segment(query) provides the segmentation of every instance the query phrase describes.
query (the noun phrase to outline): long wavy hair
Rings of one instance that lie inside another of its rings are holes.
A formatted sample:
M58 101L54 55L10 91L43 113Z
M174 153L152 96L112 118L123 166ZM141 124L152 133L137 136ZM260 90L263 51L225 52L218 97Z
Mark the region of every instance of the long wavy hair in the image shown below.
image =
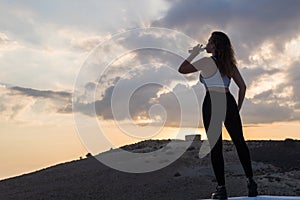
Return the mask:
M215 49L216 63L222 75L223 76L228 75L226 76L232 77L234 73L234 70L237 66L237 62L236 60L234 51L229 38L225 33L217 31L216 31L211 34L212 43L215 45Z

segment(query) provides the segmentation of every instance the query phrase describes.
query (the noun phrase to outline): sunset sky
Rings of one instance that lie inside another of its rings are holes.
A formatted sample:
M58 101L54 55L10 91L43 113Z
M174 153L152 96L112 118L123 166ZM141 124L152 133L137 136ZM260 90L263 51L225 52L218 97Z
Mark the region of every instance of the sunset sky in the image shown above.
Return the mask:
M190 120L199 118L197 110L201 108L205 88L198 81L199 74L181 75L174 73L187 54L189 48L198 43L206 43L212 31L219 30L226 32L231 39L236 55L240 71L247 85L247 92L241 113L244 126L244 135L247 140L281 140L287 138L299 139L300 120L300 85L300 0L265 0L245 1L223 0L173 0L114 0L110 1L98 0L56 0L48 1L28 0L24 1L0 0L0 168L0 179L13 176L43 168L51 165L84 157L87 152L98 153L112 147L100 141L92 143L97 147L91 147L85 139L90 132L97 131L88 121L96 119L105 135L111 142L113 147L151 138L183 138L185 134L201 133L205 139L201 121L198 129L189 125ZM92 95L79 102L80 106L72 111L72 100L82 73L88 81L82 82L85 95ZM117 87L120 93L114 104L130 111L130 119L122 114L116 119L111 110L112 93ZM131 51L133 47L139 46L143 41L147 48L151 45L172 48L183 47L180 56L164 50L142 49L138 51ZM115 60L107 60L110 64L102 75L98 70L104 67L97 65L101 60L111 58L106 54L115 55L122 52L128 52ZM186 104L185 110L189 113L187 122L179 134L177 125L181 118L180 106ZM200 108L195 108L188 98L178 100L176 93L186 98L189 91L195 91ZM125 101L126 89L133 86L140 86L130 97L129 103ZM237 88L234 83L230 85L232 93L237 97ZM156 27L151 33L134 31ZM143 80L151 80L161 84L143 84ZM106 44L107 51L101 51L99 44ZM95 105L95 115L90 113L91 106ZM124 132L129 123L136 125ZM210 55L203 52L200 57ZM225 139L229 139L225 131ZM160 111L163 106L164 114Z

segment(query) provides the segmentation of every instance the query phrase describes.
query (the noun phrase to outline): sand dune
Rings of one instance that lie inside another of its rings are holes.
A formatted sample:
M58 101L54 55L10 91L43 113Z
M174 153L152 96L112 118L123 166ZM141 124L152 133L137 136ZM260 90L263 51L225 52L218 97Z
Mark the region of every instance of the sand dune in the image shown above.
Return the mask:
M172 200L209 199L211 193L217 185L212 172L209 155L199 160L198 153L202 142L196 140L180 158L170 165L162 169L153 172L137 174L121 172L110 168L91 157L82 160L78 160L58 165L32 173L1 181L0 182L0 199L98 199L129 200L141 199L145 200L168 199ZM251 141L247 142L252 156L255 178L259 186L260 197L255 199L267 199L267 195L278 196L292 196L294 199L300 196L300 141L287 140L285 141ZM246 181L234 147L230 141L224 141L224 152L227 188L228 193L230 197L247 196ZM154 151L169 143L169 140L150 140L139 143L125 146L121 149L134 152L145 152ZM112 153L118 150L113 150L105 153ZM241 197L231 199L243 199Z

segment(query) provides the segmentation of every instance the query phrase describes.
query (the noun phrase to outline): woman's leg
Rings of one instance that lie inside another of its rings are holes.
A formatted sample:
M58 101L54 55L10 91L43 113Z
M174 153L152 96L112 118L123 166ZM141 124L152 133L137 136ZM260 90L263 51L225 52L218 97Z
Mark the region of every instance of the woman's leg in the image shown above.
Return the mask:
M209 141L212 146L210 147L212 148L211 153L211 160L214 172L219 186L225 185L224 165L224 162L222 148L222 135L220 132L220 135L217 140L208 134L207 135ZM209 126L211 118L211 102L209 93L207 93L204 100L202 109L203 121L204 126L207 134ZM215 144L215 145L212 144L216 143Z
M225 185L224 165L224 162L222 148L222 136L220 136L218 140L214 146L211 151L211 160L213 168L217 181L218 185L221 186Z
M244 170L247 177L253 177L253 174L251 162L249 150L243 136L243 133L241 120L238 108L235 100L233 96L229 93L227 95L227 109L225 123L224 123L227 130L233 142L236 147L238 155Z

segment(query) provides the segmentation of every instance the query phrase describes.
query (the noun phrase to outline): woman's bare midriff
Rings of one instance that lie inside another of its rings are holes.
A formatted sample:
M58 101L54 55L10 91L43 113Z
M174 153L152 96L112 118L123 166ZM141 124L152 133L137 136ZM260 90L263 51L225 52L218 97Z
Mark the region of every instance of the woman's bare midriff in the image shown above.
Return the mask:
M226 93L229 92L229 88L217 87L210 87L205 89L207 90L205 91L213 91L218 92L222 92Z

